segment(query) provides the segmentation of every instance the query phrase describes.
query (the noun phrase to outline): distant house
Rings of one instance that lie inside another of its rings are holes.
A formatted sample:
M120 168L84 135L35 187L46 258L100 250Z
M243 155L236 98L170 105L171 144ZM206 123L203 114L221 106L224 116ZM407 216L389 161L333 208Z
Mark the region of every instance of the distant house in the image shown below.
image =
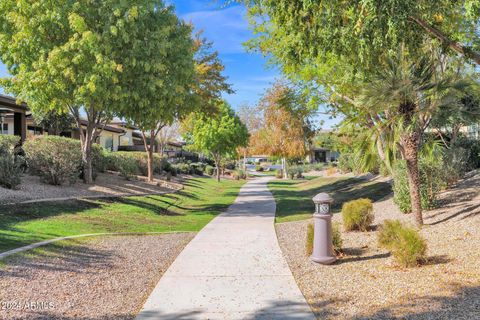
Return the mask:
M29 136L42 135L48 135L47 130L35 123L34 119L26 104L17 105L15 98L4 95L0 95L0 134L18 135L23 143ZM142 135L135 126L133 126L124 121L119 120L115 120L105 125L99 125L100 132L97 138L96 143L106 149L114 152L119 151L145 151L145 149ZM168 142L163 151L168 158L179 158L194 161L198 161L199 155L188 151L184 150L185 143L181 142ZM61 136L67 137L75 139L80 139L80 131L73 124L71 129L60 133ZM160 153L160 147L158 141L155 144L155 152ZM88 123L87 120L81 120L81 124L85 129Z
M267 155L252 155L247 158L247 161L250 162L259 164L261 163L268 162L269 156Z
M30 113L27 104L17 104L16 99L5 95L0 95L0 134L8 134L15 135L20 137L22 142L26 140L27 136L27 124L26 119L28 114Z
M319 163L336 162L338 159L340 155L338 152L332 151L326 148L312 147L314 148L311 148L305 160L309 163Z

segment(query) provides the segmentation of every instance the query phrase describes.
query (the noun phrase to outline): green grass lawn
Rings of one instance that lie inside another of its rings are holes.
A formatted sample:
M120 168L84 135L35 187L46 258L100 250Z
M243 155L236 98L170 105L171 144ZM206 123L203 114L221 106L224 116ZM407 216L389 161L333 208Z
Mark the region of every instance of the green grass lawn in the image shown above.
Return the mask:
M155 196L129 197L106 200L90 200L29 204L30 205L0 207L0 252L48 239L57 237L91 233L116 232L156 232L179 231L197 231L201 229L213 218L232 204L245 181L222 180L219 184L215 179L207 178L197 178L186 181L185 189L178 193Z
M277 204L276 217L276 222L283 222L306 219L311 217L314 211L314 207L312 199L317 193L325 192L332 196L334 200L332 207L333 212L339 212L343 203L350 200L361 198L369 198L375 201L380 199L391 193L391 185L385 182L366 181L361 179L353 178L323 177L319 177L306 180L276 180L270 181L268 185L274 196Z

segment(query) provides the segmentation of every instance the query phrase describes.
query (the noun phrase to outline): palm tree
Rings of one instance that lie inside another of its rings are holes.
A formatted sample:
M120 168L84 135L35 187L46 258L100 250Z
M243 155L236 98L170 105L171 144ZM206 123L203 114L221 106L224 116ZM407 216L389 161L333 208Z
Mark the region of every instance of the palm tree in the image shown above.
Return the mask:
M375 76L372 82L365 86L355 104L367 111L374 121L371 126L375 129L377 142L382 145L384 154L393 154L392 149L397 149L406 163L412 210L417 224L422 226L423 222L420 191L420 180L418 162L418 156L424 133L431 121L433 116L441 106L453 103L457 97L453 93L454 89L460 89L460 83L438 71L436 62L426 57L414 62L409 61L401 51L396 57L389 59L385 68Z

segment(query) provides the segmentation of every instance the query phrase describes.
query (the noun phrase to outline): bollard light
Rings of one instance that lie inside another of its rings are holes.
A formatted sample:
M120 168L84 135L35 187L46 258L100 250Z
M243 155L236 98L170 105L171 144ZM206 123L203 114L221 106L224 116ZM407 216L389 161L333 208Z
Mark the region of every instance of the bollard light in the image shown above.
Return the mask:
M323 264L330 264L336 261L336 259L333 248L332 237L332 223L331 221L332 217L330 208L333 200L327 193L319 193L312 199L315 205L315 213L313 214L314 222L314 229L313 252L311 256L312 261Z

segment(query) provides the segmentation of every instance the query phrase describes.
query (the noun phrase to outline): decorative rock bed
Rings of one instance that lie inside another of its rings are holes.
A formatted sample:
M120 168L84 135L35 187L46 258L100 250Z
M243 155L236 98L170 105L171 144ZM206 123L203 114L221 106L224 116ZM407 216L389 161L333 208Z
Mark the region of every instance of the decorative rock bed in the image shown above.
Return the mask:
M307 225L311 220L277 224L277 233L281 247L299 286L317 316L321 319L389 319L398 317L412 319L477 319L480 314L480 191L480 174L461 183L457 187L442 194L440 199L441 208L424 213L425 225L420 232L428 243L428 263L420 267L405 269L399 268L387 252L378 248L376 231L366 232L341 232L344 241L345 255L335 265L324 266L313 263L305 253L305 242ZM385 219L399 219L410 223L413 216L400 213L390 198L374 204L376 225ZM335 215L334 220L340 221L340 215Z
M5 265L0 268L0 319L134 319L152 289L169 266L184 247L193 237L194 233L177 233L151 236L116 236L65 241L51 245L43 249L36 249L34 256L19 255L7 258Z

